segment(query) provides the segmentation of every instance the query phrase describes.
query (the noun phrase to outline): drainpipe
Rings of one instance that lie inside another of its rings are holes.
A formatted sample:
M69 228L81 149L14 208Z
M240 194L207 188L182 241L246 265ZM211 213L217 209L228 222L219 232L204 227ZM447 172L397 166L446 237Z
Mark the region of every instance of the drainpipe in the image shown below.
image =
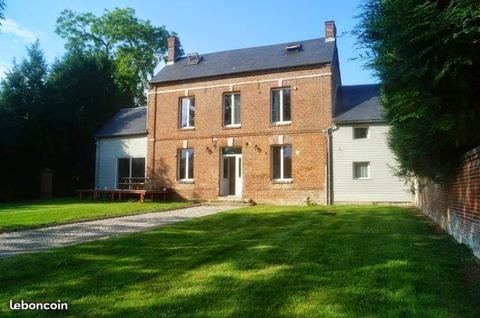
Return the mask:
M152 136L152 151L151 156L152 154L151 163L151 175L148 175L147 178L150 179L154 180L155 173L155 169L156 141L156 137L157 115L157 86L154 87L154 92L153 96L154 100L153 119ZM148 115L148 106L147 108L147 124L149 120ZM148 105L148 101L147 104Z
M327 155L326 165L325 186L326 184L325 191L325 201L327 205L331 205L333 200L332 201L333 193L333 175L332 152L333 148L332 143L332 132L337 129L334 123L332 125L321 131L325 133L326 140L327 150L326 156Z

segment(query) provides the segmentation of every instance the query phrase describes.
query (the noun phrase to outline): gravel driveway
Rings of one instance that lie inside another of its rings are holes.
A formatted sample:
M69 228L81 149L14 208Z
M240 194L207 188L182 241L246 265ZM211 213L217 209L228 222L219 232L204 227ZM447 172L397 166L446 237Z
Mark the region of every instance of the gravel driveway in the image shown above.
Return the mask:
M71 245L83 242L107 238L118 235L142 231L153 228L187 220L198 217L209 215L236 208L235 206L223 205L216 206L197 206L185 208L164 212L155 212L93 221L81 222L38 229L6 233L0 234L0 258L17 254L34 252L56 247Z

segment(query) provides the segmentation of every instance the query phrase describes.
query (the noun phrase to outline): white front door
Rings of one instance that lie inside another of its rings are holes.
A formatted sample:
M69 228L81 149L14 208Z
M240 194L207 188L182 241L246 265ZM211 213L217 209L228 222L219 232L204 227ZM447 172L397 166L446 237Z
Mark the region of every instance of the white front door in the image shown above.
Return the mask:
M230 196L241 197L242 193L242 176L243 172L242 165L242 154L222 154L221 169L221 196Z

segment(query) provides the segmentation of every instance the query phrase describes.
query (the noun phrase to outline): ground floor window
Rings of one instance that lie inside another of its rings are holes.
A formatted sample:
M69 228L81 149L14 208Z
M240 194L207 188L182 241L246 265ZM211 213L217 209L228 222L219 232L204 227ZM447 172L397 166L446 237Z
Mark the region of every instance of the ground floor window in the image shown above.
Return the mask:
M272 147L272 180L292 180L292 152L291 145L286 145L284 146L276 146Z
M137 189L142 187L145 183L145 158L141 157L137 158L130 157L128 158L118 158L117 167L117 188L122 189Z
M194 176L194 154L193 149L180 149L178 152L178 159L177 178L182 181L193 180Z
M354 162L353 165L353 175L354 179L368 179L370 176L370 166L369 162Z

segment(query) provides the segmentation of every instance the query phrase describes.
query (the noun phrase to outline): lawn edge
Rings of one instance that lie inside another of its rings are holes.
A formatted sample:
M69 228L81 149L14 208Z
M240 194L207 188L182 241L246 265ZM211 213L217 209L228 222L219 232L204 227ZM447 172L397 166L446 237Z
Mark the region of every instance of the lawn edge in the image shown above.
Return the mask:
M6 233L19 232L29 230L33 230L60 226L78 223L82 223L101 220L110 219L127 216L138 215L152 213L159 213L166 212L188 208L193 207L200 206L203 204L196 203L191 204L179 207L169 208L164 209L160 210L144 211L135 212L128 214L122 214L91 218L75 220L63 222L57 222L46 224L35 226L37 225L23 227L19 228L15 228L4 230L0 230L0 235Z

